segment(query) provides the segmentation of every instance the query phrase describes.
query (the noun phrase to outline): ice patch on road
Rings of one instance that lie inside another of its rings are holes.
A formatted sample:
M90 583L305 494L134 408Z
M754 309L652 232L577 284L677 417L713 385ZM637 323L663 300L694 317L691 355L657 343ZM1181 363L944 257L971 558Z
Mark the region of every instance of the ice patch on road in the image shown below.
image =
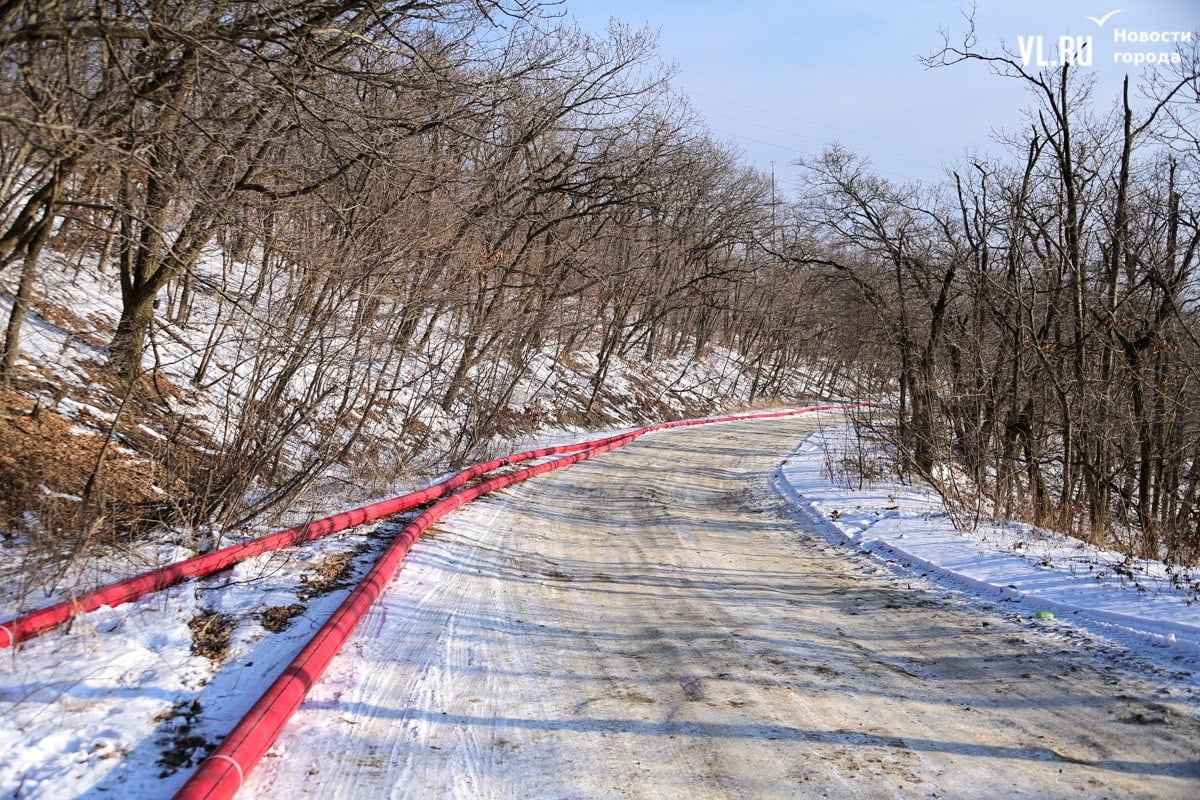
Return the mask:
M777 491L837 539L882 558L889 564L1019 605L1030 617L1042 610L1074 622L1083 622L1098 632L1137 639L1195 655L1200 654L1200 607L1195 577L1157 561L1128 561L1124 555L1028 525L984 520L972 531L957 530L941 498L931 488L878 480L859 490L836 486L826 467L826 451L843 451L854 431L844 427L809 436L776 469L771 480Z

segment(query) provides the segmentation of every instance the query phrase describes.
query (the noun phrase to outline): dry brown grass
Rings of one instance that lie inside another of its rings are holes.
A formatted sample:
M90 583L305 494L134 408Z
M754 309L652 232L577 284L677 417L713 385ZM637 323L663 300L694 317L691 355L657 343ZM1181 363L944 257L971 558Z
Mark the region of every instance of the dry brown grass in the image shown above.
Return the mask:
M237 620L233 615L211 611L206 611L189 621L188 626L192 634L191 652L195 655L200 655L216 663L222 663L228 655L231 637L236 627Z
M17 389L0 388L0 536L8 539L13 548L12 569L0 568L0 580L7 581L15 596L23 598L42 590L73 590L94 586L93 566L114 555L131 556L131 564L145 565L135 546L165 521L180 519L189 495L186 480L189 470L203 470L203 457L189 441L171 445L142 431L138 438L137 418L131 416L129 425L120 425L106 451L104 444L110 423L81 412L76 420L68 420L54 410L66 393L26 376ZM101 391L92 387L74 390L76 397L102 409L112 404ZM22 392L21 388L39 393L37 401ZM85 491L94 472L90 494Z
M177 703L169 710L155 716L154 721L168 724L169 734L158 741L164 747L156 763L164 768L159 774L160 779L168 777L181 768L189 767L202 755L212 749L213 745L203 737L191 732L202 711L202 705L198 698L189 703L185 701Z
M274 633L278 633L289 627L292 619L304 612L305 606L301 604L291 604L284 606L272 606L263 610L260 615L260 623L265 630Z
M36 304L36 313L42 319L66 332L70 338L95 346L104 346L113 328L112 323L94 312L87 317L81 317L69 308L43 300Z
M80 519L81 503L61 495L80 497L97 463L104 440L102 435L82 432L71 422L22 395L6 389L0 389L0 479L0 527L14 527L21 524L24 512L31 511L38 515L43 528L58 527L61 533L81 523L91 524L98 515L91 515L91 520ZM154 486L170 486L172 482L161 467L148 460L110 449L93 491L99 513L115 519L160 501Z
M356 556L371 548L365 543L355 549L332 554L322 559L316 564L312 575L301 575L302 586L298 594L301 600L306 600L349 586L350 578Z
M529 434L537 430L544 422L544 414L534 408L517 409L506 407L497 411L493 425L496 434L510 439Z

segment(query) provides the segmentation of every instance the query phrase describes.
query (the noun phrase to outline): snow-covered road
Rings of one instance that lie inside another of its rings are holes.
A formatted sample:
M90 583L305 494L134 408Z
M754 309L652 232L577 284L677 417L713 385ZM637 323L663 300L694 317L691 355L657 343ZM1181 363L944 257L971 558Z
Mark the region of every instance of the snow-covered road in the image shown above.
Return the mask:
M531 481L457 512L414 548L401 574L312 693L269 757L248 778L244 796L260 798L512 797L1200 797L1200 726L1175 689L1181 676L1105 656L1061 633L1041 633L1004 616L971 610L804 530L767 483L771 470L818 421L801 419L725 424L660 433L591 461Z

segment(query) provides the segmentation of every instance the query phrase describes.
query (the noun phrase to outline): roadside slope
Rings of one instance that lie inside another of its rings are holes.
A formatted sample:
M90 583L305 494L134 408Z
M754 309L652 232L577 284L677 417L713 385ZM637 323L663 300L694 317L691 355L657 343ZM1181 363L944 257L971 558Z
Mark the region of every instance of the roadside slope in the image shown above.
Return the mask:
M249 777L245 794L256 797L564 797L1027 796L1192 797L1200 790L1200 724L1171 696L1172 677L1147 668L1138 675L1093 653L1074 651L1064 636L1043 636L999 616L982 615L917 589L797 528L768 486L768 473L817 420L804 419L728 424L656 434L619 451L485 499L455 515L414 548L405 569L313 692L269 759Z

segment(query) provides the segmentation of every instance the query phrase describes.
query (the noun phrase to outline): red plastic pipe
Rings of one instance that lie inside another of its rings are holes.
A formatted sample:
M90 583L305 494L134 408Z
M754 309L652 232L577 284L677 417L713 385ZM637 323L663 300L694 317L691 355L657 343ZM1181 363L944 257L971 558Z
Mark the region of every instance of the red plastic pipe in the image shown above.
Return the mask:
M0 650L46 632L74 617L101 607L121 605L193 578L203 577L227 568L257 555L303 543L430 502L499 467L547 456L574 452L602 445L626 436L622 434L600 439L527 451L472 466L423 490L351 510L172 564L101 587L80 596L0 622ZM656 430L718 422L777 417L822 410L854 408L865 404L825 406L798 410L680 421L655 425L634 431L638 436Z
M416 540L434 523L462 505L483 495L549 471L561 468L625 445L652 431L720 422L783 417L826 410L842 410L856 406L817 406L796 410L663 423L597 442L595 447L489 480L439 501L421 514L404 528L360 583L228 735L174 796L174 800L228 800L241 788L246 775L261 759L372 604L379 596Z
M419 491L347 511L178 562L98 588L85 594L0 622L0 650L37 636L78 615L105 606L121 605L193 578L203 577L227 568L257 555L307 542L351 527L398 513L438 499L478 477L503 466L552 455L575 452L623 437L619 435L593 441L536 449L477 464Z
M545 472L563 467L613 449L634 440L641 433L635 432L600 446L492 479L454 494L434 504L405 527L359 584L211 755L204 761L175 796L175 800L207 800L232 797L241 787L245 775L261 759L372 604L393 576L413 544L431 525L462 505L481 496Z

